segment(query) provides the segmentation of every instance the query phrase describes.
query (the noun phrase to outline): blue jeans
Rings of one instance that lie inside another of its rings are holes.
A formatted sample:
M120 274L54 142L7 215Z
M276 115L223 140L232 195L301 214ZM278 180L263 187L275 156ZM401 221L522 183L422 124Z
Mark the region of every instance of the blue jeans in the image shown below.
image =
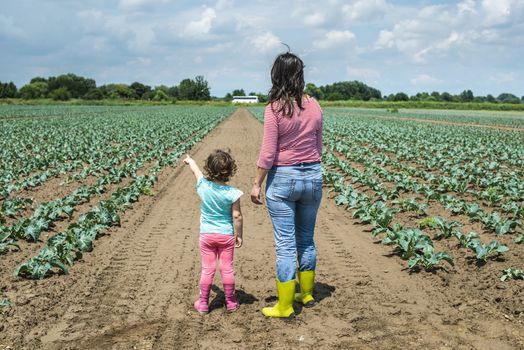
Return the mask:
M322 176L320 164L310 164L308 165L276 166L271 169L268 174L266 190L266 198L267 206L273 225L276 250L276 263L277 277L280 282L286 282L295 278L298 257L299 271L315 270L316 264L316 250L313 238L316 218L322 195Z

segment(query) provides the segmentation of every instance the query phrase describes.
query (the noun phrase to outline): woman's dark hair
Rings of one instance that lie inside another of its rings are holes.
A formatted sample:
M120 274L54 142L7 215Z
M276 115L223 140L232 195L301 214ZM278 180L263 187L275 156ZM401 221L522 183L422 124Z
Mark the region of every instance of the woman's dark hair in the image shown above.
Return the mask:
M235 161L230 154L229 155L230 150L226 151L218 149L212 152L207 158L205 162L204 169L206 176L208 180L213 181L228 182L231 178L236 173L237 167Z
M303 71L304 67L303 61L297 56L288 52L277 56L271 70L272 89L269 92L269 104L277 103L281 106L276 110L286 116L291 117L294 112L294 100L302 111L302 97L304 93L305 84Z

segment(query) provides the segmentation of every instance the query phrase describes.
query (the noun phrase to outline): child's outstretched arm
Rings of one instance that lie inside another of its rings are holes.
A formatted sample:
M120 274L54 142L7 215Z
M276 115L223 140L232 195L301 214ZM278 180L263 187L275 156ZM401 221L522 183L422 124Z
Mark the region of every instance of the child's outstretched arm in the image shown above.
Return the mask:
M239 199L232 204L232 214L234 223L235 237L235 246L236 248L240 248L242 246L243 242L243 221L240 204L240 199Z
M197 180L201 180L199 179L203 177L203 174L194 160L188 154L184 160L183 160L185 164L189 165L191 170L195 176Z

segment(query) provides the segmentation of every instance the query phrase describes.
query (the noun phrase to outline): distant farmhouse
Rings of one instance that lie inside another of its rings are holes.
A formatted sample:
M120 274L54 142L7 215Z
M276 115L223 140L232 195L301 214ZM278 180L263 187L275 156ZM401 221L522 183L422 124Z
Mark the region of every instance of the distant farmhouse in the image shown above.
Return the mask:
M233 96L232 103L259 103L258 96Z

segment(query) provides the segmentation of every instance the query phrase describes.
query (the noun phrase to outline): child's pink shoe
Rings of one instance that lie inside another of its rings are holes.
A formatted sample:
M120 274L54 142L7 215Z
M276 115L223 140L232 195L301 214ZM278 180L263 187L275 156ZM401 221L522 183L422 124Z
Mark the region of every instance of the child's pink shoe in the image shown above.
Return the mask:
M208 301L211 288L211 285L202 285L201 283L200 288L200 294L199 299L195 301L194 306L195 309L201 314L205 314L209 312L209 310Z
M232 312L237 311L240 305L237 301L235 295L235 285L233 284L224 284L224 290L226 302L226 308L228 312Z
M201 314L205 314L209 312L209 307L207 303L208 302L203 302L202 300L198 299L194 304L194 308Z

